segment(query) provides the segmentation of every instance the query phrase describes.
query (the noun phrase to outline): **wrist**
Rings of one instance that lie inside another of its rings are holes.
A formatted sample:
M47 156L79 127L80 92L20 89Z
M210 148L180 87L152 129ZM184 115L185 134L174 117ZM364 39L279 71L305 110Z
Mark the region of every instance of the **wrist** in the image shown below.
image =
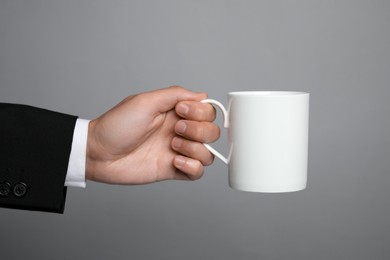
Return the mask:
M85 176L87 180L93 180L93 174L96 162L97 156L96 158L95 146L96 148L95 133L96 119L90 121L88 127L87 147L86 150L86 166L85 173L86 171L86 176Z

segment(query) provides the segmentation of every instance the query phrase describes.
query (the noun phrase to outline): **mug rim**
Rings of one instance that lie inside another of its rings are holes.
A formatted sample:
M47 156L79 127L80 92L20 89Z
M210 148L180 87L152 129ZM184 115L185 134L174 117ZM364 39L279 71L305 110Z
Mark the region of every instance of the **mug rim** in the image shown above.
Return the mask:
M273 96L271 97L280 96L285 96L302 95L306 95L310 94L308 92L296 91L232 91L234 92L229 92L228 95L237 96Z

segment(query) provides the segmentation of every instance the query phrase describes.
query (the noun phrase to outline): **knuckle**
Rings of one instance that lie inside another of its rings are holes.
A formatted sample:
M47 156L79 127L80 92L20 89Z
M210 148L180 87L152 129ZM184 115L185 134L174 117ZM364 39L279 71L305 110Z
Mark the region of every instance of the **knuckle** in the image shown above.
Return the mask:
M207 108L206 112L207 114L207 118L211 120L208 121L214 121L216 118L216 110L212 105L208 104L206 105L208 105Z
M208 157L207 155L207 157L204 161L203 165L206 166L210 166L212 163L213 165L214 159L215 158L210 152Z
M196 154L197 150L193 142L187 140L183 142L183 149L187 154L187 155L192 157L193 154Z
M204 168L200 161L195 160L191 160L187 165L188 166L187 171L187 175L189 179L194 181L199 179L203 176L204 172Z
M192 180L198 180L202 177L204 173L204 169L203 165L199 162L198 162L193 175L191 177Z
M215 110L213 106L209 104L201 103L199 103L194 111L196 112L196 116L194 117L200 121L210 121L210 122L215 120L216 116Z
M207 133L206 127L202 126L203 127L199 127L197 128L195 136L196 136L198 140L204 140Z
M220 135L220 128L216 125L212 123L208 123L206 128L208 129L203 129L204 138L207 143L213 142L219 139Z
M176 91L185 89L181 86L179 85L173 85L169 87L168 88Z
M220 127L214 124L213 125L215 129L215 135L212 141L215 141L219 139L221 134L221 130Z

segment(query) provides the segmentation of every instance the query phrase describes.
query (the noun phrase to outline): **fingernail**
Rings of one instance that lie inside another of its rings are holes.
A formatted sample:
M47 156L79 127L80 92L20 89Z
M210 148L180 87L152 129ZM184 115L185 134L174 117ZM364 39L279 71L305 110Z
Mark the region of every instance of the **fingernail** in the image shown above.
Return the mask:
M185 158L182 156L176 156L175 159L174 163L176 167L180 168L180 167L184 166L184 165L186 162Z
M178 104L177 108L177 112L182 115L186 115L187 114L189 110L189 106L188 105L184 103L179 103L181 104Z
M185 122L181 121L179 121L176 125L176 132L181 134L185 133L187 126Z
M172 142L172 145L174 149L178 149L182 146L183 140L180 138L175 137Z

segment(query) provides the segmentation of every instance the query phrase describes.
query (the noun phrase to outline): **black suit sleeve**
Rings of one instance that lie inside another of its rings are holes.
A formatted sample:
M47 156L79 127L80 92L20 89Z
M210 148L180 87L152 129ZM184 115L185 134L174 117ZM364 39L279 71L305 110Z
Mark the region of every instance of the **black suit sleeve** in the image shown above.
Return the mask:
M38 108L22 105L0 103L0 206L2 207L63 213L67 189L64 186L73 136L74 128L77 117Z

